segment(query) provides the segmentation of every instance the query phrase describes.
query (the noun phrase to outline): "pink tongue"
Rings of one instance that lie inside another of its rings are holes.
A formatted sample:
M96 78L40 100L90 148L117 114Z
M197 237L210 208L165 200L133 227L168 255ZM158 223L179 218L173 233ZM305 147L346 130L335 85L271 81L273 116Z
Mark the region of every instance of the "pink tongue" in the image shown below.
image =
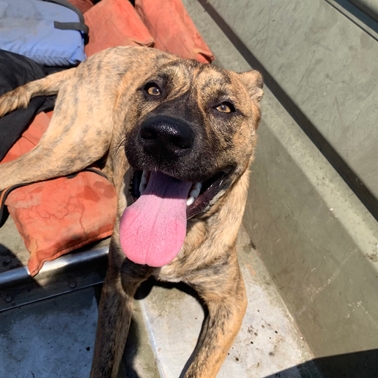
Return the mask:
M130 206L126 208L121 218L120 227L120 240L121 246L127 258L136 263L156 267L160 267L171 262L178 253L182 246L186 235L186 226L187 222L186 213L186 203L189 191L191 187L191 183L180 181L176 179L159 172L152 172L149 179L147 187L144 192L136 202Z

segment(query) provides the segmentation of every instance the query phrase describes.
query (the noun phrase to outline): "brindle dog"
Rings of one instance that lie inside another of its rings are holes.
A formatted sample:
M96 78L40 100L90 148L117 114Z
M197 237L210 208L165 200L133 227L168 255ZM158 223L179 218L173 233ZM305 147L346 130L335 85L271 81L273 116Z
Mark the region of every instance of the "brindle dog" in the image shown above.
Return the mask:
M106 159L105 170L118 193L118 214L109 250L109 265L101 297L96 341L91 378L116 377L128 332L132 313L133 296L141 282L152 276L159 280L186 283L196 290L207 306L208 311L192 360L185 373L185 377L215 377L240 327L247 305L245 290L236 255L236 240L246 201L250 165L253 156L260 113L259 103L263 93L261 75L255 71L237 73L187 60L153 49L134 47L116 47L97 54L75 68L27 84L0 97L0 116L27 104L31 97L58 93L54 113L48 130L34 149L17 160L0 166L0 191L15 184L35 182L79 171L101 159Z

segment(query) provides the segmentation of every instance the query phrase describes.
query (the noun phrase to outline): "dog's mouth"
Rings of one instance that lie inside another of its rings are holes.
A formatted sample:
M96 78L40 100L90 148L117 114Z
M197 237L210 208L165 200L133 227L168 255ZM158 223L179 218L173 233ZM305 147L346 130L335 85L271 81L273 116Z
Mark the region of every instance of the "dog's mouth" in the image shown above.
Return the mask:
M231 168L220 172L202 182L190 182L182 181L161 172L135 171L131 184L130 192L135 201L132 205L126 208L121 218L120 227L120 240L121 246L127 258L136 263L156 267L161 267L171 262L178 254L185 240L188 219L195 217L206 212L224 193L229 180L227 180L231 173Z
M201 213L205 212L223 193L224 185L227 177L230 175L231 169L226 169L228 170L221 171L212 176L212 177L201 182L192 182L186 201L186 213L187 219L191 219ZM149 171L144 171L137 170L134 173L130 186L130 193L134 201L135 202L145 191L150 178L151 172Z

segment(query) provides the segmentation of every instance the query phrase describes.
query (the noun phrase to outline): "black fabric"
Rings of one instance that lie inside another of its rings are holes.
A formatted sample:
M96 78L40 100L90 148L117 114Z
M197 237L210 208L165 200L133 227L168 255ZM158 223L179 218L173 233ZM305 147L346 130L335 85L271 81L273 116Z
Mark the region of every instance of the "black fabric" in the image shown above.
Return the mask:
M17 140L32 121L35 115L42 111L53 109L55 101L55 96L41 96L31 99L29 106L25 109L18 109L0 118L0 162L8 151ZM0 49L0 95L10 91L28 82L45 77L48 74L43 66L21 55L6 51Z

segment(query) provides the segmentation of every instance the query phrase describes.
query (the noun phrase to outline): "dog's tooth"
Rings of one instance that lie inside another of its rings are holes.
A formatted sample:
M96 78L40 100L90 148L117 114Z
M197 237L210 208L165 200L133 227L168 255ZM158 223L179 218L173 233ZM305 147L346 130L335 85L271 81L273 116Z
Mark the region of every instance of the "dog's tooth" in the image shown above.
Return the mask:
M197 198L199 194L199 191L195 190L193 190L189 193L189 197Z
M202 184L200 183L196 183L193 187L192 185L192 189L189 194L189 197L193 197L194 199L198 197L200 193L201 187L202 189Z
M189 206L194 203L194 198L195 197L191 196L187 199L186 203L188 207Z

